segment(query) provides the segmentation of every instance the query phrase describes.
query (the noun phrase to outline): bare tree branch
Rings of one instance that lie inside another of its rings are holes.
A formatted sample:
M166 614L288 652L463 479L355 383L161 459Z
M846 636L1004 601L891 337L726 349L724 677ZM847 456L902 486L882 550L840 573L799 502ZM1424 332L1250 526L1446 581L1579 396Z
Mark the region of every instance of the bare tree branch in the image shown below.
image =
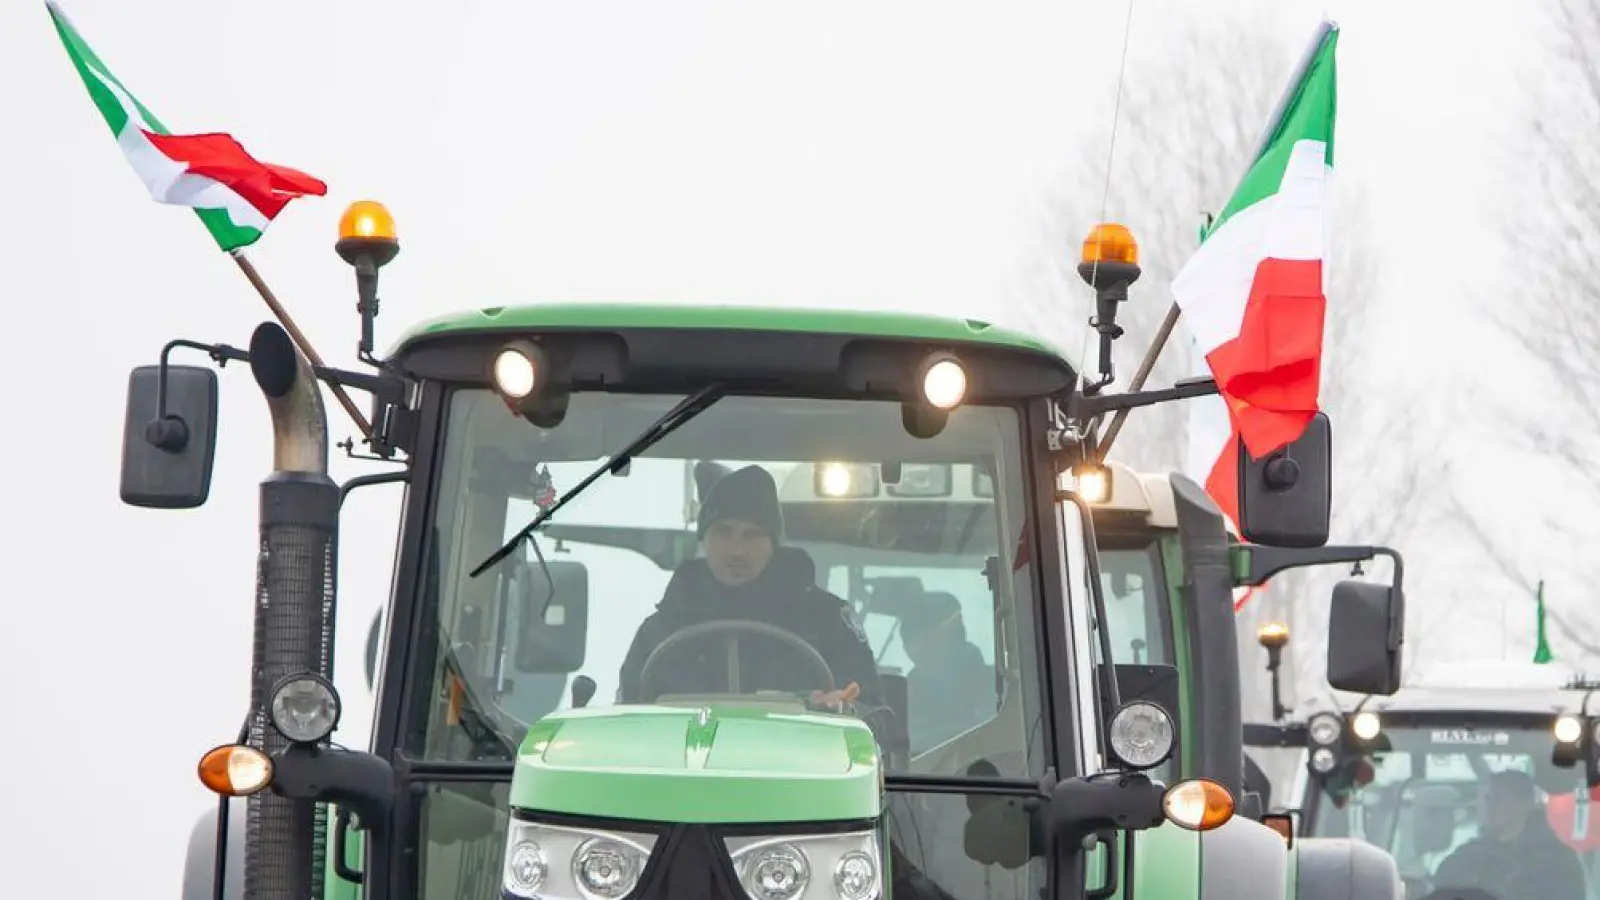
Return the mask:
M1119 383L1131 376L1171 303L1171 281L1196 248L1205 212L1219 212L1239 182L1302 48L1260 10L1207 12L1204 16L1169 22L1160 57L1129 65L1109 184L1106 169L1110 133L1086 146L1039 209L1043 266L1030 274L1028 316L1034 325L1069 348L1082 346L1092 297L1075 270L1078 244L1100 218L1103 194L1106 217L1129 226L1140 241L1143 273L1119 319L1127 334L1115 350ZM1322 404L1334 424L1336 497L1333 525L1335 542L1395 544L1425 516L1436 475L1430 465L1438 444L1426 416L1396 400L1397 387L1383 382L1383 361L1374 358L1373 332L1381 274L1362 238L1369 209L1359 189L1343 180L1335 203L1328 311L1324 334ZM1275 579L1260 600L1240 612L1239 633L1247 690L1261 693L1246 704L1264 704L1266 685L1255 675L1254 628L1269 618L1288 622L1296 637L1288 667L1297 686L1322 684L1327 598L1342 569L1289 572ZM1112 453L1138 469L1173 470L1185 466L1188 409L1178 402L1135 411ZM1165 385L1191 374L1188 334L1181 323L1152 372L1151 386ZM1112 101L1102 107L1108 124Z
M1530 560L1524 545L1530 525L1541 524L1559 541L1585 546L1597 530L1591 513L1600 497L1600 349L1600 145L1594 138L1600 127L1600 3L1595 0L1542 0L1527 5L1526 15L1542 27L1544 52L1518 73L1520 120L1499 149L1508 173L1508 194L1489 200L1510 262L1506 285L1483 286L1475 298L1487 319L1518 351L1508 362L1520 387L1514 399L1479 399L1474 415L1493 424L1494 452L1503 454L1512 470L1528 471L1546 463L1560 471L1560 498L1536 514L1542 521L1501 515L1497 504L1484 503L1475 509L1462 499L1471 489L1449 495L1453 518L1487 566L1530 599L1537 586L1527 570L1537 565L1580 585L1600 580L1600 556L1583 550ZM1546 618L1563 643L1591 660L1600 660L1600 615L1581 605L1551 603ZM1530 372L1544 384L1531 383L1523 372Z

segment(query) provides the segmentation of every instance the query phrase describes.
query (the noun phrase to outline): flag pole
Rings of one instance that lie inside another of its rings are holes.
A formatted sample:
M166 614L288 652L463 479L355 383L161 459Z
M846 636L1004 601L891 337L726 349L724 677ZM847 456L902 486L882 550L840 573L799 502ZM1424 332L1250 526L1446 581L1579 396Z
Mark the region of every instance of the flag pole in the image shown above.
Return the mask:
M325 367L325 363L316 352L305 335L280 303L253 264L244 254L243 249L236 249L229 253L241 270L311 364L316 367ZM340 403L361 431L364 438L371 439L372 427L340 384L333 383L328 385Z
M1249 157L1240 179L1241 183L1281 126L1281 118L1295 95L1309 68L1329 33L1339 26L1325 17L1319 24L1293 71ZM1181 307L1173 300L1153 340L1128 387L1129 393L1141 390L1171 335L1181 315ZM1124 408L1117 411L1098 442L1102 459L1108 453L1132 408ZM1206 231L1211 227L1211 216L1207 215Z

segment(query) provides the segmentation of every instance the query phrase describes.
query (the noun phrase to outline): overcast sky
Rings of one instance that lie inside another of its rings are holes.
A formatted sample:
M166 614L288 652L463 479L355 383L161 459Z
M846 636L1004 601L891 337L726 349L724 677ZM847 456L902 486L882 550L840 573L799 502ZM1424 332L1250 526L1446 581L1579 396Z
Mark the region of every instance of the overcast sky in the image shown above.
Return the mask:
M378 197L398 216L403 253L383 274L380 350L410 321L454 308L563 299L924 308L1017 324L1008 306L1036 249L1028 209L1083 140L1112 126L1080 101L1114 90L1127 1L1007 3L485 2L64 0L65 9L114 73L174 131L228 130L259 156L325 178L331 195L293 203L251 255L329 362L352 364L358 325L351 274L331 250L338 213L352 199ZM210 800L193 775L198 755L236 732L247 700L258 481L269 470L270 438L262 399L242 367L223 371L222 436L210 504L189 514L134 510L118 503L119 444L127 370L152 362L170 337L243 344L268 311L188 211L153 204L123 160L51 29L43 3L12 0L0 6L0 59L11 138L0 147L8 189L0 214L10 339L0 360L10 402L0 458L6 471L0 714L0 830L0 895L26 897L85 865L153 897L177 890L189 826ZM1352 1L1294 6L1284 22L1286 54L1296 55L1324 11L1342 22L1338 177L1370 194L1390 313L1396 378L1438 378L1462 363L1448 342L1412 343L1460 307L1462 286L1498 276L1480 193L1495 176L1474 148L1499 121L1508 94L1496 86L1531 57L1515 6ZM398 489L379 486L354 496L343 518L339 687L352 707L341 740L364 745L368 723L359 664L366 624L387 593ZM1217 5L1184 0L1135 0L1129 65L1162 51L1153 34ZM340 439L350 425L329 405ZM336 458L336 476L362 470ZM87 845L73 833L104 831Z

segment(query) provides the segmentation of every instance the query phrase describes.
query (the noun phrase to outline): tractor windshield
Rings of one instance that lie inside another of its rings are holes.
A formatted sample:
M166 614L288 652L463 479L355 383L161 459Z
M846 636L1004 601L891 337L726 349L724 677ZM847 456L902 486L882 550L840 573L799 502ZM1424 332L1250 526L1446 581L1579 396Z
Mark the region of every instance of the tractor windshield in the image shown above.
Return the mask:
M1522 897L1580 900L1600 895L1593 873L1600 847L1600 829L1591 824L1590 794L1583 784L1583 767L1559 768L1551 764L1553 740L1548 716L1541 722L1483 720L1476 723L1385 723L1376 753L1351 758L1317 793L1310 812L1311 837L1357 837L1393 853L1413 897L1444 889L1483 891L1500 900Z
M885 743L889 772L1037 778L1046 766L1034 578L1019 550L1029 515L1020 412L1004 406L957 407L937 436L920 438L906 432L900 403L728 395L624 467L602 477L564 506L508 557L472 578L472 568L684 396L583 392L571 394L563 419L532 424L492 391L460 389L447 400L425 581L420 681L409 753L434 762L485 762L511 759L531 723L558 708L643 703L733 702L779 709L819 708L842 692Z

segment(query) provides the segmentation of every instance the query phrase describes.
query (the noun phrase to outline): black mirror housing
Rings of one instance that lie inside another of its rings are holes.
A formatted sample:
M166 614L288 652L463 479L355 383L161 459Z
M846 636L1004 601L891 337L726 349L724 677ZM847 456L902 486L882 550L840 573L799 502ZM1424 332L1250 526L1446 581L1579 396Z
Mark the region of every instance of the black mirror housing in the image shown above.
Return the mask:
M1404 619L1404 603L1402 587L1344 580L1335 586L1330 604L1327 653L1327 676L1330 686L1337 690L1367 694L1392 695L1400 688Z
M1242 439L1238 440L1238 485L1239 527L1245 541L1280 547L1320 547L1328 541L1331 515L1331 424L1326 414L1318 412L1310 421L1300 438L1257 461L1250 455Z
M216 451L219 392L217 375L210 367L172 365L136 367L129 375L121 462L120 495L123 502L136 507L165 509L192 509L203 505L208 498ZM165 418L161 413L161 387L163 367L165 371Z
M569 561L550 561L543 567L535 563L528 566L515 595L519 633L515 638L515 665L520 672L532 674L569 674L582 668L585 659L588 617L588 573L584 563Z

